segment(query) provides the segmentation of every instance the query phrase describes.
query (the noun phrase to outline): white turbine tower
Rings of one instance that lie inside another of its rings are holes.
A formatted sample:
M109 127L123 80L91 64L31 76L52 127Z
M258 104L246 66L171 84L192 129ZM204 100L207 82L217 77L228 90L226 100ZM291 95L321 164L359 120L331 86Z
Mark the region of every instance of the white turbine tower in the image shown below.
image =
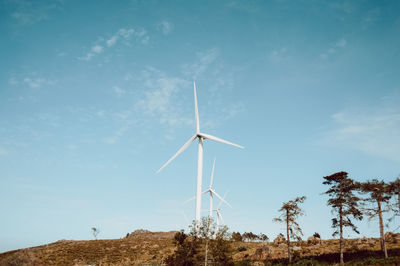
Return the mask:
M158 173L165 167L181 153L188 148L191 143L197 138L198 140L198 158L197 177L196 200L196 214L195 218L196 224L200 224L201 212L201 199L202 181L203 159L203 141L208 139L223 143L241 148L245 148L244 147L225 140L219 138L211 135L200 132L200 126L198 108L197 103L196 86L194 82L194 91L195 113L196 127L196 131L195 135L188 140L177 152L177 153L170 158L157 172Z

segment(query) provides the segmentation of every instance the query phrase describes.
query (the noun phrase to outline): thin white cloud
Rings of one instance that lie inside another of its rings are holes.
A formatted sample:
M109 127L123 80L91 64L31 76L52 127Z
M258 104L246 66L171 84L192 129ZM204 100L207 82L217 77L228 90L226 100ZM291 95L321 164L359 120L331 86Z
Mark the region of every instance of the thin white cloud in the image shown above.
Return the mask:
M357 150L369 154L386 158L400 162L400 110L397 108L383 108L373 111L343 111L332 115L331 120L334 127L324 134L321 143L335 147L344 147L350 149Z
M271 52L268 57L269 57L270 60L274 62L281 62L288 58L287 51L288 53L288 49L285 47L281 47L283 48L276 49Z
M185 75L195 80L206 71L211 64L214 63L217 58L219 54L219 53L218 49L214 48L204 52L200 52L196 54L196 62L192 64L184 64L182 70Z
M338 50L343 49L347 46L347 41L345 38L341 38L333 44L331 44L329 48L321 54L320 53L320 58L325 59L327 59L329 56L334 54L338 52Z
M38 88L43 86L44 85L49 85L54 84L54 81L50 80L51 79L41 78L35 78L27 77L23 79L23 82L32 88Z
M88 52L83 56L77 58L80 60L85 61L89 61L93 58L98 54L100 54L105 51L105 48L110 48L116 45L121 41L127 45L131 45L131 39L133 38L137 39L140 43L145 44L149 43L150 38L147 33L146 29L139 27L135 28L131 28L127 29L123 28L120 29L112 36L109 39L105 40L101 37L98 38L95 45L92 46L89 52Z
M338 47L342 48L346 47L347 43L346 39L343 38L341 39L336 43L336 47Z
M173 23L166 20L164 20L159 23L158 22L157 29L159 30L165 35L167 35L171 33L173 31L174 27Z
M126 91L117 86L113 86L113 90L117 95L119 97L126 93Z
M118 40L118 36L115 35L113 36L108 40L107 39L106 44L109 48L110 47L116 44L117 40Z
M135 37L140 40L144 44L148 42L149 38L148 34L147 36L147 31L143 28L128 28L130 29L121 28L111 37L106 41L106 46L111 47L117 44L117 42L121 39L127 42L133 37Z
M88 61L89 61L93 58L95 54L90 52L86 54L86 55L82 57L78 57L79 60Z
M25 25L33 24L41 21L46 20L50 17L50 13L54 11L54 10L58 10L62 8L63 2L61 1L53 1L48 4L44 4L38 1L17 0L19 1L6 1L5 4L9 4L12 11L11 16L16 21L20 24Z
M144 98L136 103L136 108L144 112L145 114L152 115L159 117L159 122L162 124L167 124L171 126L175 126L183 124L191 124L192 120L183 115L180 111L174 108L175 106L172 102L174 97L180 90L182 88L191 86L189 82L181 78L169 76L164 73L153 68L149 68L142 73L143 78L142 83L145 87L147 89L144 95Z
M96 45L92 47L92 51L96 53L101 53L103 51L103 47L99 45Z
M4 148L0 146L0 156L3 156L8 155L8 151Z

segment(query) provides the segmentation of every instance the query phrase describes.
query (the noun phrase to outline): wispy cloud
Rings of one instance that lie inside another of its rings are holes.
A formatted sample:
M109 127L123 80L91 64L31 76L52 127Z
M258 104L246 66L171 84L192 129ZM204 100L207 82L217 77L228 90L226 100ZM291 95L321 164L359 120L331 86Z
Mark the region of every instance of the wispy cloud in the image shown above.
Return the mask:
M184 64L182 70L184 74L190 78L195 79L196 79L207 70L210 65L215 62L219 54L219 53L218 49L214 48L203 52L198 52L196 55L196 62L191 64Z
M21 24L25 25L32 24L45 20L49 18L50 14L53 10L62 8L63 2L61 1L52 1L48 4L41 3L40 1L16 0L11 1L6 1L6 3L10 5L13 9L11 15L15 20Z
M0 156L3 156L8 155L8 151L4 148L0 146Z
M8 83L8 84L12 86L23 85L27 85L32 88L38 88L42 87L46 85L52 85L56 83L56 81L52 79L43 77L38 74L39 73L33 72L32 73L21 75L13 75L9 78Z
M165 20L161 21L161 22L157 24L157 29L161 31L164 35L168 35L169 34L173 31L174 27L173 23L166 20Z
M136 37L142 44L147 44L149 40L149 36L147 35L147 31L143 28L137 27L139 28L132 28L126 29L122 28L118 30L115 34L106 41L106 46L110 47L114 46L121 39L129 43L129 41L132 37Z
M90 61L95 56L104 52L106 47L110 48L114 46L122 40L125 45L131 45L132 38L134 38L144 45L148 43L150 38L147 33L146 29L139 27L135 28L131 28L127 29L123 28L119 29L117 32L106 40L102 37L99 37L95 44L91 47L90 51L86 53L86 55L77 58L80 60L86 61Z
M155 115L159 118L159 122L163 124L167 124L171 126L174 126L182 124L191 124L192 120L183 115L180 110L176 109L172 103L172 100L177 93L184 87L189 87L191 83L181 78L166 75L165 73L154 68L149 68L142 73L143 81L142 79L143 85L147 90L144 94L144 98L136 103L136 107L140 110L149 115Z
M27 77L26 79L25 77L23 81L32 88L38 88L43 86L44 85L49 85L54 84L54 81L50 80L51 79L41 78L33 78Z
M113 88L113 90L117 95L119 97L126 93L126 91L117 86L113 86L112 90Z
M339 112L331 116L331 121L334 127L324 134L321 143L325 145L338 146L361 151L373 155L388 158L392 160L400 162L400 108L381 108L374 111L366 111L360 110Z
M336 43L331 44L329 48L321 54L320 53L320 58L325 59L327 59L329 56L334 54L338 52L338 50L343 49L347 46L347 40L344 38L342 38L335 42Z
M353 1L345 0L341 0L339 1L331 2L330 5L331 8L337 10L338 10L347 14L352 14L355 10L356 8Z

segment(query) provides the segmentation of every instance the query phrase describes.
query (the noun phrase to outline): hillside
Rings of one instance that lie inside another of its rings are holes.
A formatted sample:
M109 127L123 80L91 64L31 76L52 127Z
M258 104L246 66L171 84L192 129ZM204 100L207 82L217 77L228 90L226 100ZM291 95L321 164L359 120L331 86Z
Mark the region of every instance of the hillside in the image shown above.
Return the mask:
M137 230L125 238L109 240L90 240L84 241L62 240L46 245L0 253L0 265L152 265L161 264L167 256L173 253L175 248L173 238L175 232L151 232L144 230ZM231 242L232 256L235 262L248 261L255 265L264 265L263 261L278 262L286 257L286 244L277 241L269 243L249 242ZM338 240L315 240L294 242L294 250L295 256L303 258L312 258L320 261L331 262L337 260ZM379 239L367 238L351 239L345 241L346 260L370 256L379 257ZM400 240L398 236L388 238L389 256L400 256Z

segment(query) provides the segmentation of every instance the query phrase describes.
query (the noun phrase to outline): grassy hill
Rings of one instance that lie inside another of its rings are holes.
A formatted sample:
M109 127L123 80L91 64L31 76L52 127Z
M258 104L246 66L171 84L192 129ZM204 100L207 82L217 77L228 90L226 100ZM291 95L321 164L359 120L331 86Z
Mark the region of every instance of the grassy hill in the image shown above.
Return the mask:
M46 245L0 253L0 265L160 265L175 249L173 238L176 232L151 232L144 230L137 230L125 238L109 240L90 240L84 241L62 240ZM233 260L239 265L259 265L284 263L287 253L285 244L276 242L230 242ZM334 264L338 259L338 240L330 240L292 242L294 246L294 254L298 261L309 262L303 265ZM351 265L382 265L385 260L378 260L381 256L379 239L367 238L349 239L345 241L345 261L351 261ZM392 256L387 265L400 265L400 241L394 238L388 240L389 255Z

